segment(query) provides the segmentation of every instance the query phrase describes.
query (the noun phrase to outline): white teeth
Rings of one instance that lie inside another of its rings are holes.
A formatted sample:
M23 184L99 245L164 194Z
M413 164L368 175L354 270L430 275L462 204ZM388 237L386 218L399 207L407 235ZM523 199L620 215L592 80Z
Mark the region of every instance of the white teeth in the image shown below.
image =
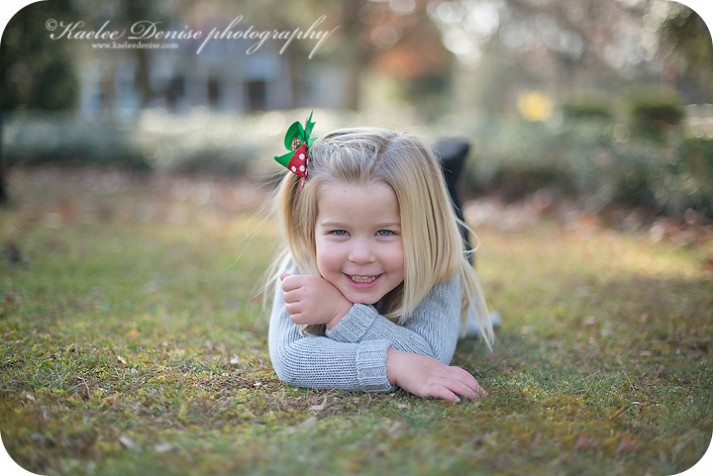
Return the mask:
M373 281L377 276L374 275L370 276L364 276L350 275L350 277L353 281L361 283L365 283Z

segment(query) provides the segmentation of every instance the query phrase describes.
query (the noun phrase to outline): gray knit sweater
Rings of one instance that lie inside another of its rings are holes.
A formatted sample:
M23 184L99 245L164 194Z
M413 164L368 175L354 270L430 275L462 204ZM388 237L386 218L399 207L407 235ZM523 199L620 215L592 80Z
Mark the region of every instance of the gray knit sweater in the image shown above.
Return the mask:
M337 389L355 391L389 391L395 388L388 381L386 369L386 358L388 348L434 357L445 364L449 364L454 353L460 331L461 287L458 275L447 281L434 286L414 311L412 317L403 325L398 325L378 313L373 306L355 303L345 317L324 336L316 336L301 333L299 326L293 323L285 309L284 294L278 282L276 286L269 328L269 351L274 370L281 380L294 386L318 389Z

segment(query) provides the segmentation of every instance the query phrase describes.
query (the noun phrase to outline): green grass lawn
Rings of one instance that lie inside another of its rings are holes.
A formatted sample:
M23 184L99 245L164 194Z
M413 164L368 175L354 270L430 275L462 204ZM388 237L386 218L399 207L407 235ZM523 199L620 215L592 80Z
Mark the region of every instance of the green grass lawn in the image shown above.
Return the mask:
M454 362L472 372L489 393L486 398L456 404L413 397L403 392L376 394L312 391L289 387L276 379L267 354L267 312L256 294L277 242L275 228L259 209L265 190L205 180L135 178L105 172L15 171L10 178L14 206L0 210L0 239L5 255L0 262L0 428L7 451L24 467L37 473L117 475L142 474L553 474L662 475L678 473L694 465L708 448L713 428L713 279L705 264L713 253L711 242L685 247L606 229L573 229L551 220L514 234L487 227L478 230L482 244L477 263L491 305L505 319L492 355L477 340L460 343Z

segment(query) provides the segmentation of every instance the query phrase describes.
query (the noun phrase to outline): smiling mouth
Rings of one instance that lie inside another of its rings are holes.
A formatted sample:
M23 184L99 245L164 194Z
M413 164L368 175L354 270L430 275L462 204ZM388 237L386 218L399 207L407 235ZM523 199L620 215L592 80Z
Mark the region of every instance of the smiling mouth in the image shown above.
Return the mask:
M378 275L370 275L366 276L362 275L348 275L351 280L357 283L368 283L372 282L378 278Z

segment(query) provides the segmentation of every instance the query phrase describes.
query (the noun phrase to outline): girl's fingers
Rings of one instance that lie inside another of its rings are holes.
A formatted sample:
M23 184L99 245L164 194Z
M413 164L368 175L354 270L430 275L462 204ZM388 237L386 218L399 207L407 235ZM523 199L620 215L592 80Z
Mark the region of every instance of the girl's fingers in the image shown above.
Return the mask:
M452 371L453 370L454 374L461 376L464 380L469 382L474 386L478 385L476 380L472 375L471 373L461 367L451 366Z
M290 314L294 321L294 319L295 315L300 314L302 310L301 305L298 303L287 303L285 306L285 310Z
M487 393L469 373L461 369L457 369L463 372L453 372L443 383L456 393L471 398L475 398L487 395Z
M439 383L453 393L457 395L465 397L470 399L478 397L478 395L475 390L468 385L464 382L460 380L446 377L439 381Z
M469 372L464 369L457 367L452 366L453 374L454 378L459 380L467 385L471 389L475 392L477 396L484 396L488 394L480 385L477 381Z
M472 399L477 397L478 395L476 391L467 385L462 382L457 381L452 383L450 387L453 392L459 395Z
M297 314L292 314L291 313L290 318L294 324L304 324L301 313L295 313Z
M286 293L293 290L301 288L303 285L302 281L299 276L287 275L283 276L281 275L281 285L284 292Z
M435 383L427 384L424 390L424 397L440 398L446 400L454 402L460 402L460 398L454 393L445 386L440 384Z

